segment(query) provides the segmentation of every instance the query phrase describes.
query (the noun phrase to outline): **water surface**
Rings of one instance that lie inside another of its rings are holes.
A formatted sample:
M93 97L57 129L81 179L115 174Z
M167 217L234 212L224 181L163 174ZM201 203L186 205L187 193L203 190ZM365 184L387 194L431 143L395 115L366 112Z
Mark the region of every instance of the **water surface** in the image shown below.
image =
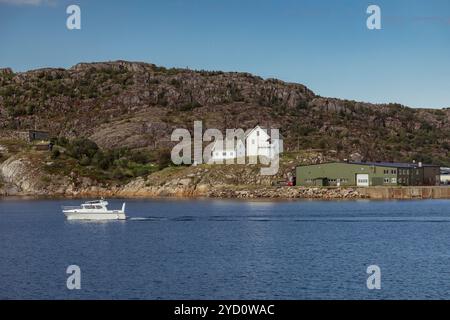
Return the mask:
M395 201L288 201L284 202L215 200L126 200L129 220L108 222L88 222L66 221L60 209L61 205L78 205L79 200L2 200L0 204L0 299L263 299L450 299L450 200ZM366 267L375 264L380 266L382 274L382 290L369 291L366 286ZM81 266L81 290L67 290L66 285L66 267L73 264ZM122 200L110 200L111 207L119 208Z

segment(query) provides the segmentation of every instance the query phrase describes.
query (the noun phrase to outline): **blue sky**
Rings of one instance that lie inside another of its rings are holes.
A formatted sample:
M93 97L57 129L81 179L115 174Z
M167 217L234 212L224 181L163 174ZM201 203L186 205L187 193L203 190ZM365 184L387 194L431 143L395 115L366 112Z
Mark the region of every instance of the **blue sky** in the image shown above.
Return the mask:
M69 67L79 62L103 61L120 59L149 62L169 67L186 67L197 69L252 72L265 78L270 77L304 84L321 96L344 98L377 103L396 102L415 107L450 107L450 0L295 0L175 0L117 1L95 0L76 1L60 0L0 0L0 67L12 67L16 72L43 67ZM371 3L382 7L382 30L368 30L366 26L366 9ZM66 27L66 6L77 3L81 8L82 29L69 31Z

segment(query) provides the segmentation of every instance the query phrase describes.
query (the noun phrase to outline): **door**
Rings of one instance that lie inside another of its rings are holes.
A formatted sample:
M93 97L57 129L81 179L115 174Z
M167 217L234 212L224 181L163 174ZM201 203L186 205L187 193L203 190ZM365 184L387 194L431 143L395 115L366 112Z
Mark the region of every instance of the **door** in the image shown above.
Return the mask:
M366 187L370 186L369 185L369 175L367 174L357 174L356 176L357 186Z

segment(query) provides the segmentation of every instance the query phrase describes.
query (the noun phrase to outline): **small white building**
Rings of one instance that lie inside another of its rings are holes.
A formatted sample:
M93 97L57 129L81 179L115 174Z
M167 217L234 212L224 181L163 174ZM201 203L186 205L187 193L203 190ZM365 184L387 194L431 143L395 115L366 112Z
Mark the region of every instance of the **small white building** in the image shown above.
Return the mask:
M266 129L261 128L260 126L256 126L256 127L247 132L245 136L246 144L246 153L247 157L251 157L264 156L270 159L272 159L277 155L283 152L283 141L281 136L278 137L278 139L271 139L271 138Z
M221 142L216 140L212 148L211 157L210 162L227 160L232 159L240 158L241 157L245 157L245 145L242 140L232 139L226 139Z
M239 158L247 156L248 157L253 157L264 156L271 160L277 155L283 152L283 140L281 135L276 139L271 139L271 138L266 129L261 128L260 126L256 126L256 127L247 131L244 136L244 139L236 140L238 139L230 140L225 139L221 144L218 140L214 145L213 144L211 162L220 161Z
M441 168L440 180L441 184L446 185L450 185L450 168Z

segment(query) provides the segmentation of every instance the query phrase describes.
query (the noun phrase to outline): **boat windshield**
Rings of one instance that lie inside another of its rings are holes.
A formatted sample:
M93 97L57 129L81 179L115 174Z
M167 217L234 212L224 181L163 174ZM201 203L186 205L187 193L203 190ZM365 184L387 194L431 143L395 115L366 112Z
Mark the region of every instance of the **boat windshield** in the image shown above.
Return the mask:
M98 205L84 205L82 206L86 209L102 209L102 206Z

